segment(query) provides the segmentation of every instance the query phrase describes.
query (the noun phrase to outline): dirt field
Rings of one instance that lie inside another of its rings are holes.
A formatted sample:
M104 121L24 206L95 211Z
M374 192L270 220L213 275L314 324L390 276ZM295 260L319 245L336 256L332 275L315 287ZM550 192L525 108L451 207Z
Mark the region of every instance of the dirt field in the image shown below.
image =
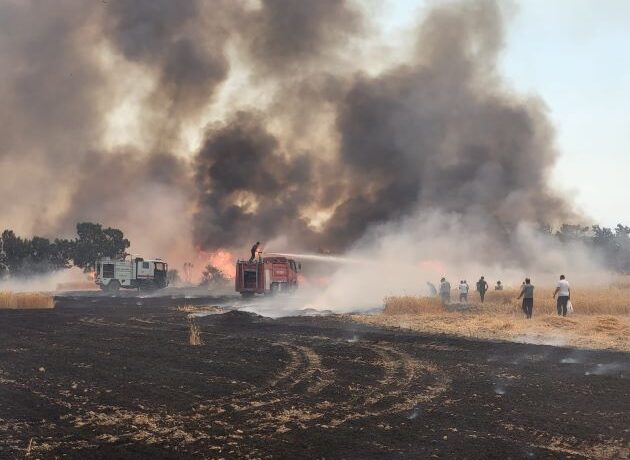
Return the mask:
M378 328L339 317L293 317L274 320L236 311L195 318L203 345L190 346L188 311L178 311L175 299L120 299L80 297L60 300L54 310L0 311L0 458L69 458L73 459L140 458L468 458L473 459L628 458L630 450L630 353L593 351L525 344L481 341Z

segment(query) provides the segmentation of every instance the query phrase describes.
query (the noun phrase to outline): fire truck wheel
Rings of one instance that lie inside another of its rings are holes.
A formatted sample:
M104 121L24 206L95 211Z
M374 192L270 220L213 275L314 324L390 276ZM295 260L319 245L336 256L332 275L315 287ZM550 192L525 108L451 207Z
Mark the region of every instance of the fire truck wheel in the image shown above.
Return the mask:
M107 290L111 292L116 292L120 289L120 285L119 281L115 280L114 280L110 282L107 287Z

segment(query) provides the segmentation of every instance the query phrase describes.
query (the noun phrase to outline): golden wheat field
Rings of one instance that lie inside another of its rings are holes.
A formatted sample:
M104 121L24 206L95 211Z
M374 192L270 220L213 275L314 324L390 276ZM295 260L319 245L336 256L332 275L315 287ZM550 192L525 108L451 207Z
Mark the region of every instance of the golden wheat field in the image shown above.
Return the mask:
M49 309L54 308L54 300L52 296L44 293L24 293L0 292L0 309Z
M431 333L441 333L487 339L509 340L532 343L630 351L630 283L614 283L609 287L594 287L572 291L572 301L575 312L565 317L558 317L552 288L536 288L535 294L533 320L526 320L522 312L517 290L493 291L488 292L484 304L480 304L477 292L469 294L469 309L462 311L447 311L438 298L406 296L385 298L383 314L377 315L354 315L353 319L363 323L408 329Z
M622 288L614 284L609 287L595 287L572 291L571 301L576 315L598 315L602 314L615 315L630 315L630 288ZM517 299L519 290L505 290L503 291L489 291L486 295L484 304L480 304L478 294L474 292L469 293L469 302L474 310L485 313L502 314L521 314L521 301ZM402 296L385 298L385 306L384 313L390 315L435 312L443 312L444 310L439 299L423 297ZM534 314L545 315L556 314L556 300L552 298L553 288L535 288ZM452 299L456 299L456 294L452 293Z

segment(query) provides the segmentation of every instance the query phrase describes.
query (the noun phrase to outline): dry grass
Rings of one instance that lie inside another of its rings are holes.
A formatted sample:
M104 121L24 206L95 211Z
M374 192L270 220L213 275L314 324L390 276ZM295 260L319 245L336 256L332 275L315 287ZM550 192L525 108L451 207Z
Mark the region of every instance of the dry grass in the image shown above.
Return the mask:
M611 282L611 287L623 290L630 290L630 275L625 275L627 276L621 276L616 279L612 284Z
M592 315L571 316L566 318L548 315L535 315L532 320L528 320L522 315L496 315L480 313L444 312L440 313L387 315L352 315L352 319L366 324L407 329L429 333L455 335L482 339L505 340L529 343L599 349L611 349L625 351L630 351L630 316Z
M190 333L189 340L189 344L193 346L199 346L205 344L201 338L201 331L199 327L192 316L188 318Z
M531 321L524 318L517 290L493 291L488 292L484 304L479 303L477 293L469 293L470 309L462 312L448 312L437 298L403 296L386 298L384 312L380 315L354 315L353 319L364 323L409 329L432 333L441 333L487 339L498 339L532 343L630 351L630 281L623 279L608 287L591 287L572 291L572 300L575 312L567 317L558 317L552 288L535 288L534 317Z
M185 304L180 306L176 307L176 310L181 312L188 313L220 313L224 312L224 308L217 306L197 306Z
M55 290L58 291L94 291L99 290L98 286L93 281L89 281L77 281L61 283L58 283Z
M24 293L0 292L0 309L50 309L54 308L54 300L52 296L44 293Z
M402 314L437 313L445 311L439 298L429 297L399 296L401 297L388 297L384 299L385 309L385 314L395 315Z
M619 287L616 283L608 287L596 287L572 290L571 300L576 314L581 315L630 315L630 284L628 289ZM474 292L468 295L474 309L482 312L496 314L504 314L521 313L521 301L517 300L519 290L505 290L503 291L489 291L486 295L485 304L478 303L478 294ZM406 297L389 297L385 299L385 308L384 313L388 315L435 312L443 312L439 299L433 298L404 296ZM556 314L556 300L552 298L553 288L535 288L534 315L549 315ZM456 298L454 293L452 299Z

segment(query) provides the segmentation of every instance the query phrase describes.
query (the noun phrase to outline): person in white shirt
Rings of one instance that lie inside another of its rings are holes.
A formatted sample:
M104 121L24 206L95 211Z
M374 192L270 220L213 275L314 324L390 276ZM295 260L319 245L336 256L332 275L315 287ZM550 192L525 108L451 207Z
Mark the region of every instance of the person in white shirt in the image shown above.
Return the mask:
M564 275L561 275L556 289L553 295L555 299L557 295L557 311L558 315L567 316L567 306L570 299L570 283L566 280Z
M466 281L462 280L459 285L459 291L460 303L467 303L467 296L469 291L469 287Z

